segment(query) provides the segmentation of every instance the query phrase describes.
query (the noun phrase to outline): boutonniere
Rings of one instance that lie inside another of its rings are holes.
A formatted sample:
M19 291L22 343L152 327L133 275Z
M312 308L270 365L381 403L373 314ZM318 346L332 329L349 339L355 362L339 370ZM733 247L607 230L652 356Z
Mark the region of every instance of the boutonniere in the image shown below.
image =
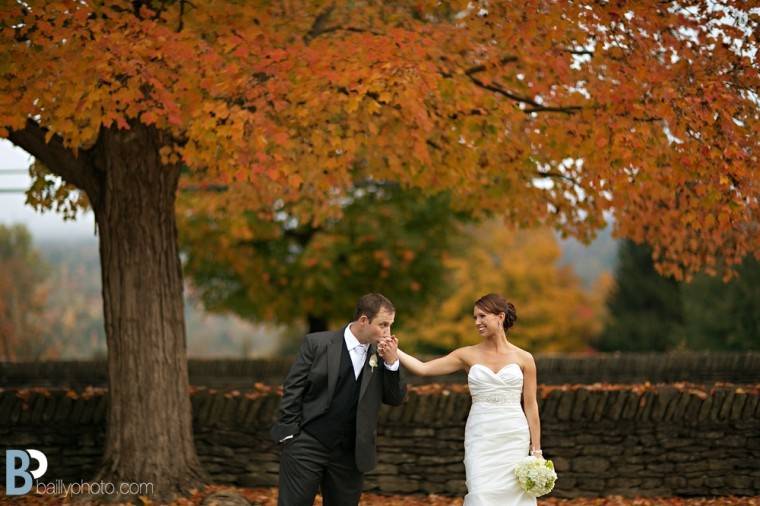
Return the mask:
M374 368L377 367L377 356L374 352L370 357L369 360L369 364L371 368L371 372L374 372Z

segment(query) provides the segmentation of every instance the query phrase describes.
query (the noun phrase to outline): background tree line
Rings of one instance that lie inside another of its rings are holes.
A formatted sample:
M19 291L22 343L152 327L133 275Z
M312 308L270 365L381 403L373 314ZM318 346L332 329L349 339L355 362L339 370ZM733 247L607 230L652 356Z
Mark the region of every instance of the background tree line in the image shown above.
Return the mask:
M608 315L603 332L594 341L594 346L601 351L666 351L676 349L715 350L741 350L760 349L760 262L750 255L737 269L738 276L726 283L720 278L699 272L690 283L659 275L653 266L650 247L623 240L619 246L619 259L615 275L615 284L608 297L606 304Z
M186 272L185 314L188 321L188 354L198 357L288 355L296 349L303 331L344 323L353 294L377 288L388 293L399 303L398 332L409 349L434 355L479 340L470 321L471 302L487 291L501 291L518 302L519 321L513 336L516 343L537 352L712 350L760 349L760 264L749 257L740 267L738 277L728 282L701 273L688 283L661 276L655 271L648 248L628 241L616 242L605 229L590 248L575 241L562 241L548 230L511 230L494 221L476 223L451 214L444 202L413 201L393 192L385 197L372 190L359 196L342 220L311 230L282 221L278 229L254 220L245 226L263 227L269 238L231 244L224 241L225 226L244 226L196 216L181 227ZM105 350L98 255L95 241L82 240L59 243L42 241L35 245L24 226L0 226L0 360L37 360L104 358ZM379 206L376 214L369 212L368 205ZM265 276L271 289L261 290ZM366 226L373 234L359 232ZM279 261L289 253L290 261Z

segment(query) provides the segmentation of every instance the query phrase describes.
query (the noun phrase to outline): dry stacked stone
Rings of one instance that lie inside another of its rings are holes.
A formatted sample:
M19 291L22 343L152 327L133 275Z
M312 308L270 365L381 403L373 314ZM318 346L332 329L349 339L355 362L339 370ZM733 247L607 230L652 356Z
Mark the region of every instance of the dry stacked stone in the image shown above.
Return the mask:
M554 461L559 477L553 497L599 496L613 494L651 496L760 495L760 385L719 384L709 387L682 383L657 385L541 385L538 390L544 455ZM458 495L465 494L463 458L464 427L470 403L466 385L430 385L411 388L404 406L393 408L384 406L380 413L378 467L365 479L366 489L388 493L432 493ZM87 480L93 476L102 455L105 435L107 392L94 388L78 391L37 389L8 389L0 391L0 440L5 448L35 448L47 454L49 467L43 482ZM274 388L261 385L247 392L195 388L191 394L195 440L199 457L215 482L249 486L271 486L277 484L278 452L267 436L275 417L281 394Z

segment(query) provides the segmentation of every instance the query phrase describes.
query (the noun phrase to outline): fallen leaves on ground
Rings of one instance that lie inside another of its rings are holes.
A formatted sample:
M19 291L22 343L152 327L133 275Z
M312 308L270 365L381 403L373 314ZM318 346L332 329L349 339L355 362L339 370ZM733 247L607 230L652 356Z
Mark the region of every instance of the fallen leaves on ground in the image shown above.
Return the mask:
M627 498L620 496L606 496L608 497L567 499L547 498L538 500L538 506L760 506L760 496L752 497L740 497L732 496L701 498L666 497L644 498ZM209 495L223 491L238 493L246 498L252 505L265 506L277 506L277 488L240 488L218 485L210 485L196 492L191 497L179 499L171 503L171 506L198 506ZM385 495L364 493L361 500L361 506L462 506L462 498L437 495ZM29 495L18 497L10 497L0 494L0 505L50 506L71 503L70 499L60 496ZM158 505L146 498L141 498L145 506ZM314 506L322 506L322 499L318 496ZM111 502L109 506L120 506Z

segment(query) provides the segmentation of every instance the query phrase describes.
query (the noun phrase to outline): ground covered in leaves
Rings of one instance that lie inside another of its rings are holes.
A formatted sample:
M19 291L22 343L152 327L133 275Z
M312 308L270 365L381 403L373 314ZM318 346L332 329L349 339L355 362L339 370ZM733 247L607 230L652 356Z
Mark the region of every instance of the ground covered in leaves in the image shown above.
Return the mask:
M760 497L734 497L688 498L673 497L667 498L625 498L618 495L600 498L587 498L565 499L551 498L539 499L538 506L760 506ZM243 495L252 505L265 506L276 506L277 490L272 488L236 488L214 485L196 492L192 497L175 501L170 506L200 506L208 496L217 493L227 491ZM423 496L419 495L397 495L391 496L366 493L362 496L361 505L365 506L462 506L462 499L436 495ZM60 496L27 495L20 497L7 497L3 492L0 496L0 505L15 505L48 506L72 503L71 499ZM141 501L145 506L158 504L142 497ZM318 496L315 506L322 506L322 501ZM214 506L215 502L210 500L206 506Z

